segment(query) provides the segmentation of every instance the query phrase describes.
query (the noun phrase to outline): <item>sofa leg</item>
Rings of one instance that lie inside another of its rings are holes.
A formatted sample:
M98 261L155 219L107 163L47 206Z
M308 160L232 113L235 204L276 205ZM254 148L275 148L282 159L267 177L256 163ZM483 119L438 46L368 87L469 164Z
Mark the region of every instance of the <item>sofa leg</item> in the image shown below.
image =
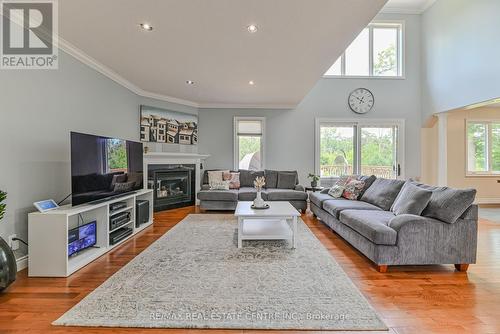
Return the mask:
M462 272L466 272L468 269L469 264L456 264L454 265L456 269L456 270Z
M388 265L377 265L377 271L379 271L381 273L386 273L388 269Z

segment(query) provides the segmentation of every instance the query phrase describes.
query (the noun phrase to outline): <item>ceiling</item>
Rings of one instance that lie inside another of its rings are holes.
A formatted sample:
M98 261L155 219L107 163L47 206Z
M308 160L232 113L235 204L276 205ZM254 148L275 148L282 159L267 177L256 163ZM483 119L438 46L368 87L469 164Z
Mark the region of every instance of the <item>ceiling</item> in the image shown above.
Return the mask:
M381 11L384 13L391 13L412 14L420 14L433 5L436 0L388 0L386 4Z
M59 1L59 20L60 48L141 95L203 108L217 107L292 108L297 105L350 43L381 9L387 0L251 0L105 0ZM148 33L138 26L144 22L150 23L154 29ZM256 24L259 30L252 35L247 29L248 24ZM187 80L195 81L194 85L185 84ZM255 85L248 85L251 79Z

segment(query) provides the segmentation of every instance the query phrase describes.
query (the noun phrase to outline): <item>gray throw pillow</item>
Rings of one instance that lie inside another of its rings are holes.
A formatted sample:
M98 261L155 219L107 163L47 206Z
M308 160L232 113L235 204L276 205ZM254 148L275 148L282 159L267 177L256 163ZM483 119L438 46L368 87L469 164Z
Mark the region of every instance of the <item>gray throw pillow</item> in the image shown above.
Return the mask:
M361 197L361 201L369 203L379 207L386 211L390 211L390 209L401 189L405 182L406 181L390 179L377 178L372 184L364 193Z
M277 188L284 189L294 189L298 179L298 173L295 171L279 171L278 174L278 179Z
M415 185L410 181L406 181L391 208L391 211L396 215L406 214L421 215L421 214L428 204L432 195L431 191L424 189Z
M278 174L279 172L275 170L265 170L265 176L266 188L277 188L278 180Z
M473 204L476 193L476 189L455 189L447 187L436 187L418 183L413 183L417 186L427 190L432 191L432 195L428 204L421 215L427 217L438 219L447 223L453 223Z
M264 171L259 171L243 170L239 169L240 175L240 187L254 187L254 183L253 183L256 178L261 176L265 176Z
M358 198L358 200L361 198L366 191L373 183L376 179L376 176L374 175L369 176L361 175L357 178L357 180L364 181L365 184Z

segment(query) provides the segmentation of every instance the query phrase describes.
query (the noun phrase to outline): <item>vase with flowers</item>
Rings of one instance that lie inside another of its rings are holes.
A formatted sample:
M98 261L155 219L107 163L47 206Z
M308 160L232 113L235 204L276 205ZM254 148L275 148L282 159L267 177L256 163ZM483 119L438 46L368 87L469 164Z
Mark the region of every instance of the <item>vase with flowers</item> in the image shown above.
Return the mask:
M262 189L265 185L265 177L263 176L259 176L261 177L257 177L254 181L254 186L256 190L256 197L253 203L255 207L260 208L264 207L266 203L264 201L262 198L261 193Z

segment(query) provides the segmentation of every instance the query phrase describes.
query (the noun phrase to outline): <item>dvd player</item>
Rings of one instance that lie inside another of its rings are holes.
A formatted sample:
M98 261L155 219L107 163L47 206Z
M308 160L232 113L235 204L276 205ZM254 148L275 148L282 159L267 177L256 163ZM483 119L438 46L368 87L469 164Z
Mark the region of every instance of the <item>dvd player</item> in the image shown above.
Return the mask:
M127 202L115 202L117 203L113 203L109 206L111 214L112 214L112 212L122 209L127 207Z
M120 228L120 229L116 231L111 233L109 239L110 244L113 245L119 242L127 237L133 233L133 229L131 228Z

